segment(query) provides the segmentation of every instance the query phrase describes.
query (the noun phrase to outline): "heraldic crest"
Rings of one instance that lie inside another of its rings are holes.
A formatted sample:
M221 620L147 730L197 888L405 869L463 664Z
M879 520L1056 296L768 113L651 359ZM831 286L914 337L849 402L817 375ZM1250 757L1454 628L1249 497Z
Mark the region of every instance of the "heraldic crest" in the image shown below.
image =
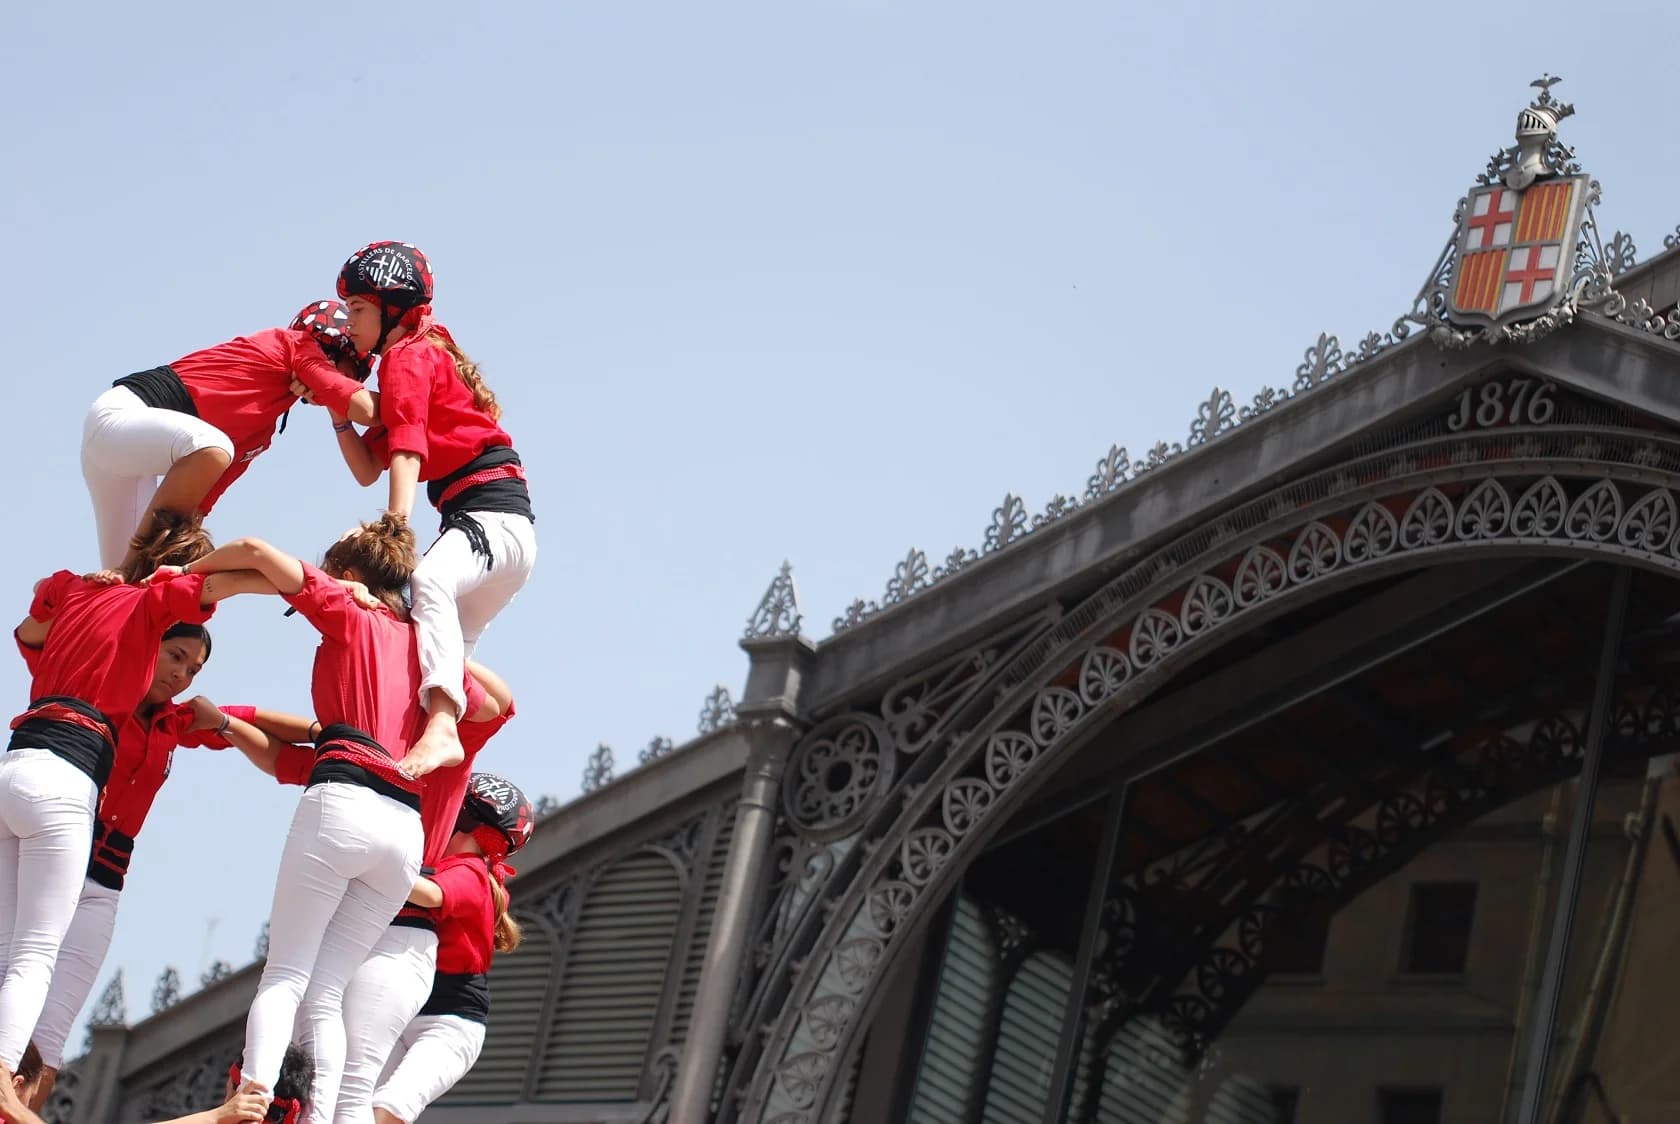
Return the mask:
M1443 346L1461 348L1480 343L1533 341L1572 320L1581 307L1591 307L1610 295L1611 271L1603 252L1593 214L1600 192L1598 183L1582 172L1571 148L1558 141L1558 124L1575 113L1573 106L1556 98L1550 88L1562 80L1548 74L1530 84L1541 91L1518 115L1514 145L1496 152L1454 214L1456 230L1414 305L1411 318L1428 326L1434 339Z

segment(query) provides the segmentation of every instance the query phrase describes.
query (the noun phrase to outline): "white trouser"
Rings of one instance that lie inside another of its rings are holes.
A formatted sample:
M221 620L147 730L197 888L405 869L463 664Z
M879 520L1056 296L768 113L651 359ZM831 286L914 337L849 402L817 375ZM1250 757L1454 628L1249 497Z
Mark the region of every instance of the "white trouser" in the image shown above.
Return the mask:
M84 879L73 919L60 947L44 1007L34 1029L33 1039L45 1065L56 1070L62 1067L64 1048L73 1023L90 995L111 943L120 901L120 892L90 879Z
M537 553L533 522L524 516L495 512L472 512L472 516L484 529L495 565L487 569L484 557L473 552L466 533L450 528L432 544L411 576L412 618L416 631L422 680L419 699L422 710L427 708L429 689L443 687L459 712L464 712L464 664L493 618L512 601L532 573Z
M389 1055L430 994L436 966L437 936L433 931L404 926L390 926L353 976L342 998L342 1021L347 1047L336 1107L329 1119L335 1124L374 1124L372 1097ZM313 988L303 1003L311 1041L316 1031ZM324 1123L330 1117L318 1111L315 1117Z
M207 448L221 448L232 458L233 442L214 426L190 414L147 406L132 390L121 386L109 389L94 401L84 421L81 457L82 469L94 510L102 566L119 566L164 474L181 458Z
M412 1124L422 1112L456 1084L474 1065L483 1047L487 1027L482 1023L450 1015L424 1015L413 1020L403 1033L388 1062L373 1104L408 1124Z
M346 1050L342 1005L345 987L408 897L421 866L422 830L417 812L362 785L327 783L309 787L300 800L282 854L270 916L268 957L247 1019L244 1074L272 1090L307 991L315 995L309 1023L314 1035L311 1050L315 1062L314 1119L330 1120Z
M15 1073L43 1008L62 941L74 915L89 861L98 791L94 781L84 772L47 749L21 748L0 755L0 977L0 1065Z

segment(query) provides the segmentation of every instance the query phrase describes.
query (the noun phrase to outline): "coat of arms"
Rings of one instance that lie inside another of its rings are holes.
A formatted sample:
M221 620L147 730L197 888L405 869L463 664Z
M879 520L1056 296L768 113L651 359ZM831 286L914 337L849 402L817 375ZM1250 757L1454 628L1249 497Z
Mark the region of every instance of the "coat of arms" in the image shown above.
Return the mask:
M1573 106L1554 97L1551 87L1561 80L1548 74L1531 84L1541 91L1518 115L1515 144L1496 153L1455 214L1457 229L1419 303L1429 310L1436 340L1448 346L1466 346L1472 342L1535 339L1573 318L1581 301L1597 283L1595 265L1602 260L1590 209L1597 200L1597 186L1575 161L1573 151L1557 140L1559 122L1573 114Z

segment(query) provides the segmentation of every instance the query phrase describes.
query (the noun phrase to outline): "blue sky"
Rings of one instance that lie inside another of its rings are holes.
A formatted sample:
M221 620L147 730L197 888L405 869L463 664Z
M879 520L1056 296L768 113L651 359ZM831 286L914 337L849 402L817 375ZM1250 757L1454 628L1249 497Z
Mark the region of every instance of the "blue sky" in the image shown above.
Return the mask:
M713 684L741 685L743 624L784 557L792 561L814 638L856 596L875 598L907 549L976 546L1006 491L1038 510L1055 492L1077 492L1109 446L1181 439L1209 389L1284 385L1321 330L1350 343L1404 311L1449 235L1454 203L1510 132L1542 69L1566 76L1556 94L1578 106L1562 133L1605 187L1600 223L1631 232L1645 257L1679 221L1669 10L1539 5L1467 16L1458 5L1003 3L447 4L300 9L201 3L29 5L10 15L0 50L0 254L14 405L0 450L14 481L14 531L0 573L21 618L33 580L58 567L93 568L95 539L76 454L85 406L116 377L285 319L330 289L342 258L376 237L415 241L433 258L439 314L496 388L532 476L541 552L533 582L487 634L479 655L513 681L522 712L485 759L531 791L570 799L594 745L611 744L623 770L654 735L686 740ZM183 752L140 842L105 978L121 965L136 1018L166 962L192 985L212 958L249 961L295 798L235 758ZM219 538L255 533L309 557L383 502L341 468L324 413L304 408L213 516ZM253 598L217 613L215 654L198 687L219 702L304 709L314 633ZM0 664L0 690L27 702L21 666Z

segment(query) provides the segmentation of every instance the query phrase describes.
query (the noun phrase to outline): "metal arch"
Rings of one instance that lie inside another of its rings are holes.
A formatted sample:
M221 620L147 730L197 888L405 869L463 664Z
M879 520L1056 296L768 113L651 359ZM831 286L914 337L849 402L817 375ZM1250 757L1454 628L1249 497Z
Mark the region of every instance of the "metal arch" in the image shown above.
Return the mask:
M1081 624L1004 688L952 752L881 838L867 842L868 853L844 887L827 887L821 925L793 935L799 947L784 950L780 991L789 999L761 1054L750 1060L747 1111L817 1117L829 1107L836 1059L845 1057L878 1001L878 984L895 937L916 927L927 907L945 892L965 863L1049 772L1044 761L1065 756L1097 726L1155 689L1190 653L1206 654L1206 636L1233 634L1227 621L1253 621L1287 612L1330 591L1388 573L1463 557L1517 553L1609 558L1666 574L1680 571L1673 507L1680 475L1643 464L1604 463L1608 443L1644 444L1650 435L1600 433L1596 461L1526 457L1523 461L1451 465L1385 482L1385 487L1346 490L1250 529L1248 553L1231 541L1218 553L1226 565L1280 537L1284 524L1296 528L1276 584L1196 631L1165 640L1158 632L1137 668L1106 684L1098 671L1095 690L1086 698L1051 681L1071 669L1089 672L1105 648L1101 639L1128 623L1148 620L1165 630L1168 618L1152 605L1213 572L1212 559L1199 556L1161 567L1141 591L1084 617L1077 609L1067 622ZM990 762L1004 771L962 832L949 832L937 865L914 875L901 862L901 847L925 822L973 771ZM1424 532L1417 542L1402 542L1398 531L1377 556L1348 559L1343 553L1349 536L1378 497L1412 498L1406 521L1426 498L1436 508L1420 517ZM1565 499L1557 510L1522 509L1536 487L1548 480ZM815 1039L805 1025L806 1008L824 1004L824 1032ZM1535 482L1515 497L1497 481L1516 477ZM1339 533L1322 521L1330 509L1352 517ZM1447 481L1467 486L1455 501L1433 486ZM1570 496L1560 481L1591 482ZM1625 500L1617 484L1644 490ZM1644 512L1638 527L1628 521L1635 512Z

